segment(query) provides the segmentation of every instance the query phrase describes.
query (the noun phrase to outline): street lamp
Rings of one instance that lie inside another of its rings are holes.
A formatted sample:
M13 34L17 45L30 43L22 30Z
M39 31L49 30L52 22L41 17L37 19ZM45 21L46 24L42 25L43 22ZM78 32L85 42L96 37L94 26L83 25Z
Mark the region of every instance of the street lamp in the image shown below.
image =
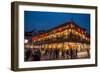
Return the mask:
M26 45L28 43L28 39L25 39L24 42Z

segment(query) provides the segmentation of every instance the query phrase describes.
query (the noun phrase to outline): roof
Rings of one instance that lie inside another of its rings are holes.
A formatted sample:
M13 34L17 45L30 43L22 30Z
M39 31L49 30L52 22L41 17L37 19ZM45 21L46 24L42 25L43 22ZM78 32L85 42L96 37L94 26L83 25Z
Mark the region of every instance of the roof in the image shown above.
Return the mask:
M81 27L73 21L68 21L70 22L66 22L60 25L49 30L49 31L62 27L66 26L70 24L72 24L79 28L81 28L81 30L86 31L86 29Z
M67 26L71 24L72 24L76 27L81 29L81 30L85 31L87 30L81 27L73 21L68 21L70 22L66 22L62 24L51 29L46 31L47 32L41 33L37 34L39 35L34 36L34 37L44 34L46 34L56 29L58 29L62 27Z

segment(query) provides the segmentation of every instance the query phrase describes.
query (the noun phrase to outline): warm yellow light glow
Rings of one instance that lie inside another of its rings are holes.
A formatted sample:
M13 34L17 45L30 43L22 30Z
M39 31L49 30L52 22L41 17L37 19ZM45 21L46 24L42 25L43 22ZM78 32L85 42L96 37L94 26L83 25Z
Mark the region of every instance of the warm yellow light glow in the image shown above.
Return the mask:
M63 44L61 43L60 42L57 46L58 50L59 49L63 48Z

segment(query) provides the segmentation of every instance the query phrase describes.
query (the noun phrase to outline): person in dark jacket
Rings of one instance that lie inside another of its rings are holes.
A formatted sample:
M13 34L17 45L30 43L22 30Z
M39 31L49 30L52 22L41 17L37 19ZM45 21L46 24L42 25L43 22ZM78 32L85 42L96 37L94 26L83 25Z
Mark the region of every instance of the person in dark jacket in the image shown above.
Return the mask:
M30 57L32 54L32 50L29 48L25 48L24 52L25 50L25 61L28 61Z

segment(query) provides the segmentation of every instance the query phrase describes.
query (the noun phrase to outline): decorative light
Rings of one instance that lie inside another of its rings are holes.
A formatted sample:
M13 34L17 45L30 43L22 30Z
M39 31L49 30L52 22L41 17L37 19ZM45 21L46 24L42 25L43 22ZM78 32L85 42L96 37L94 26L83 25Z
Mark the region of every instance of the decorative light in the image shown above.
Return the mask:
M28 39L25 39L24 42L25 44L28 43Z

